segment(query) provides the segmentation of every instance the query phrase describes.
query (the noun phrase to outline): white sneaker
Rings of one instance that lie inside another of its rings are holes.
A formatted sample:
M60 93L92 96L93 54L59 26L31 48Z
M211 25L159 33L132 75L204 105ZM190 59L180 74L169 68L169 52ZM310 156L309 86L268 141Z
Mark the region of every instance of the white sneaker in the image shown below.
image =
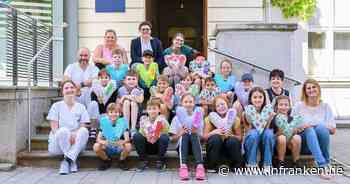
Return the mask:
M64 159L65 160L61 161L59 172L60 175L65 175L69 174L69 171L70 167L68 161L67 161Z
M70 170L73 174L74 173L78 172L78 167L76 161L73 161L70 166Z

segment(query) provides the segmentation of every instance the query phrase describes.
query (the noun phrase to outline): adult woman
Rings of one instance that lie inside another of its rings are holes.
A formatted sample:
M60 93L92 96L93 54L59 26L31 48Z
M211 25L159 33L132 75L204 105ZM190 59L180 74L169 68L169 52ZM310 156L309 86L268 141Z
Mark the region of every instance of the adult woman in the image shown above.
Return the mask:
M116 33L113 29L109 29L105 31L104 40L104 44L98 45L94 51L93 56L93 60L96 66L100 69L104 68L107 65L112 63L112 50L117 48L122 50L123 52L122 56L123 64L128 64L128 61L127 54L126 50L119 45L117 43L117 37Z
M176 33L172 40L172 44L171 46L164 50L163 55L168 55L172 54L175 50L179 50L180 52L180 54L182 54L186 56L186 67L190 66L189 65L189 62L193 59L193 55L198 52L196 50L184 44L184 35L181 33Z
M88 140L89 133L86 127L85 129L85 124L90 122L88 113L83 105L75 101L76 86L73 81L68 80L68 81L63 82L62 86L63 100L55 103L51 107L47 118L50 122L51 130L49 136L49 141L48 150L50 154L55 155L63 155L64 158L60 166L59 173L63 175L72 172L78 172L76 161L79 154L85 147Z
M132 65L136 63L143 63L142 57L145 50L150 50L153 52L154 60L158 65L161 72L165 66L164 59L162 54L163 50L162 45L160 40L151 36L151 32L152 26L150 22L146 21L140 23L138 28L140 33L140 36L132 40L130 52L131 52L131 59L130 68L132 68Z
M330 135L335 134L336 130L336 126L333 113L329 105L321 100L321 90L320 86L316 80L312 79L309 79L304 82L302 89L302 93L301 102L298 102L293 109L292 115L299 115L303 117L305 123L304 123L301 134L302 140L302 152L311 152L319 168L320 167L327 167L330 163L330 156L329 152L330 146ZM325 175L321 175L324 177L329 178Z

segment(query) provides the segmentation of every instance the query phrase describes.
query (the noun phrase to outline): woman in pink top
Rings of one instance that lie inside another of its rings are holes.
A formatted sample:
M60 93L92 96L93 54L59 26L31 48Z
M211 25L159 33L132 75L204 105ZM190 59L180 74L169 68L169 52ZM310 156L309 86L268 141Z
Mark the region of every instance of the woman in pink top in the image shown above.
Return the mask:
M118 48L122 50L123 52L122 56L123 58L123 64L128 64L128 61L127 54L126 50L119 45L117 43L117 38L116 33L113 29L109 29L105 31L104 42L104 44L98 45L94 51L93 58L93 60L96 66L100 69L105 68L107 65L112 63L112 53L111 51L116 48Z

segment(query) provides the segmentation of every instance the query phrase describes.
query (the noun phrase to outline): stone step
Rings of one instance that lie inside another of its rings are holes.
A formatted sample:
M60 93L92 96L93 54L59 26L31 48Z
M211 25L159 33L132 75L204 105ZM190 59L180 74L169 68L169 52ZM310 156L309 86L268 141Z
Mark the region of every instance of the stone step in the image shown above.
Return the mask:
M341 128L350 129L350 119L338 119L335 121L336 123L337 128Z
M60 156L52 156L46 151L34 151L30 152L24 151L26 152L20 152L17 156L17 163L19 166L34 167L43 167L58 168L60 163L64 157ZM99 163L99 159L93 151L85 151L79 156L78 162L79 168L97 168ZM167 166L170 168L178 168L179 164L179 160L176 151L167 151L166 155L167 161ZM132 151L127 159L127 163L130 168L136 168L139 160L136 151ZM152 155L149 158L151 167L155 167L156 156ZM118 162L115 160L114 164Z
M62 156L51 156L47 151L38 150L30 152L25 151L18 153L17 158L17 163L19 166L34 167L43 167L58 168L60 163L63 158ZM89 150L83 152L79 157L78 161L79 167L84 168L97 168L99 163L99 159L93 151ZM167 168L175 169L179 167L179 157L176 150L168 150L166 154L167 164ZM127 159L127 163L130 168L136 168L139 161L136 151L132 151ZM308 155L302 155L300 159L305 166L310 167L314 166L313 160L312 156ZM149 158L150 163L150 167L155 167L156 155L150 155ZM291 157L286 155L286 167L291 166ZM192 168L195 160L191 155L189 158L189 164ZM117 164L116 160L113 164ZM203 153L205 158L205 151L204 153Z
M49 122L48 121L44 121L44 122L37 126L36 127L36 134L47 134L47 135L49 134L51 129L50 126Z
M38 134L33 136L32 137L31 142L31 146L32 150L48 150L48 139L49 135L47 134ZM168 150L172 150L175 151L176 149L177 144L172 142L171 142L168 147ZM89 140L89 141L86 148L88 150L92 150L92 147L94 143L93 141ZM134 146L133 149L134 151ZM204 146L203 149L205 148Z

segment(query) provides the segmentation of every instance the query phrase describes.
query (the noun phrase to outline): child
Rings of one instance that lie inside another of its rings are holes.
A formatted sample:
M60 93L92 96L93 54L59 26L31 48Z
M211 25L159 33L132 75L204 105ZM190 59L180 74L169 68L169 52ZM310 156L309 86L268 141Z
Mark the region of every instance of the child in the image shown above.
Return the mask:
M242 112L244 111L244 107L248 105L248 98L250 90L253 88L253 84L254 80L252 74L248 73L246 73L241 76L241 81L236 83L235 88L235 95L237 96L237 100L234 104L234 106L236 109L239 117L241 117Z
M187 93L181 97L181 105L176 110L176 115L173 119L171 125L169 133L171 134L171 141L178 141L178 150L180 159L180 163L179 174L181 180L188 180L189 176L187 164L187 159L190 152L192 152L195 158L196 166L196 176L195 176L197 180L205 180L205 170L203 164L203 158L200 140L203 130L203 110L199 107L195 107L195 98L191 94Z
M211 78L209 77L205 79L205 87L201 92L199 96L200 100L201 107L204 109L206 116L211 110L212 112L212 106L214 98L219 95L219 91L217 87L216 86L215 81Z
M270 74L269 79L271 87L265 90L268 97L267 102L268 103L272 103L273 99L278 96L282 95L287 96L289 96L289 91L283 88L284 74L283 70L275 69L270 72Z
M157 81L157 77L159 76L158 64L157 63L152 60L154 60L153 53L151 50L145 50L143 53L143 64L137 64L136 67L136 72L138 73L139 77L139 86L143 89L145 94L144 95L145 99L149 99L150 95L149 91L150 87L156 85Z
M197 53L194 60L190 62L189 67L190 72L194 73L198 73L199 74L201 78L205 78L209 77L210 73L210 64L206 59L204 55L200 53Z
M115 103L110 103L107 108L107 115L103 116L100 121L100 126L101 130L99 134L96 142L93 147L93 149L98 157L101 159L101 163L97 170L105 170L111 167L112 161L112 155L120 155L120 168L123 170L128 170L127 166L125 162L126 158L129 154L132 147L130 142L128 128L128 124L125 118L120 117L121 113L121 108Z
M116 83L117 88L118 88L122 85L121 83L125 76L128 70L128 66L127 64L123 64L123 50L119 49L113 49L112 52L112 64L108 65L106 68L107 72L110 74L112 81L113 79Z
M236 115L237 115L235 108L229 108L229 103L226 97L220 96L214 97L213 107L214 105L214 111L209 114L205 121L204 132L203 137L207 142L207 161L208 165L207 169L210 168L217 170L219 165L226 159L230 164L230 168L239 168L242 164L243 159L241 153L241 129L240 122Z
M175 105L179 105L181 103L180 100L183 94L188 93L190 93L192 96L197 97L199 93L200 89L200 88L197 84L193 84L193 80L190 74L186 74L182 79L180 83L175 85ZM199 101L197 100L197 98L195 102Z
M164 56L165 62L167 65L163 72L164 75L168 76L170 85L173 86L178 83L180 82L181 78L183 78L187 73L188 75L188 68L185 66L186 62L186 56L182 54L178 54L177 52L174 52L170 55L166 55Z
M234 90L236 78L232 73L232 62L229 60L226 59L222 61L220 65L220 72L219 74L215 74L214 79L216 83L219 88L221 93L222 93L229 99L230 103L234 103L233 102L234 93L235 89Z
M103 69L99 71L98 76L98 80L94 80L92 84L91 101L89 105L88 106L88 111L91 119L91 123L90 138L95 139L96 139L96 136L98 124L98 120L100 117L100 115L106 113L106 107L111 103L115 103L117 99L118 92L116 84L117 83L113 80L109 80L111 79L109 73L104 69Z
M161 100L161 114L165 116L167 118L169 118L170 112L173 107L174 101L174 93L172 88L170 87L169 86L169 81L168 77L164 75L161 75L158 77L157 86L152 86L150 89L151 98L157 97L158 98Z
M144 93L142 89L138 87L138 78L137 73L136 73L132 70L127 73L124 81L124 85L118 90L118 101L122 106L124 116L127 120L130 128L131 136L136 132L136 126L139 108L139 105L143 102L144 98Z
M271 126L275 129L277 141L277 154L279 162L278 163L278 167L284 167L284 159L286 151L287 146L292 151L293 163L294 167L299 167L299 159L301 147L301 136L297 134L301 130L300 127L301 125L302 127L303 119L301 116L293 116L295 117L290 116L291 107L290 98L287 96L282 95L275 98L274 104L274 108L277 114L272 121Z
M163 170L166 168L165 155L169 142L169 137L168 133L169 129L169 123L163 115L160 115L160 105L159 100L151 99L147 104L147 115L142 116L140 119L140 127L139 131L133 137L134 144L140 160L140 164L137 171L142 171L146 168L148 164L147 157L148 154L158 154L158 159L156 164L157 170Z
M257 167L257 152L260 146L261 149L264 173L268 173L271 171L272 161L272 156L274 149L275 142L275 138L272 130L268 128L271 121L274 115L273 109L271 105L269 104L266 105L266 97L264 91L261 87L254 87L249 94L249 105L245 107L245 111L243 115L245 125L244 129L246 134L244 141L244 149L247 162L247 167Z

